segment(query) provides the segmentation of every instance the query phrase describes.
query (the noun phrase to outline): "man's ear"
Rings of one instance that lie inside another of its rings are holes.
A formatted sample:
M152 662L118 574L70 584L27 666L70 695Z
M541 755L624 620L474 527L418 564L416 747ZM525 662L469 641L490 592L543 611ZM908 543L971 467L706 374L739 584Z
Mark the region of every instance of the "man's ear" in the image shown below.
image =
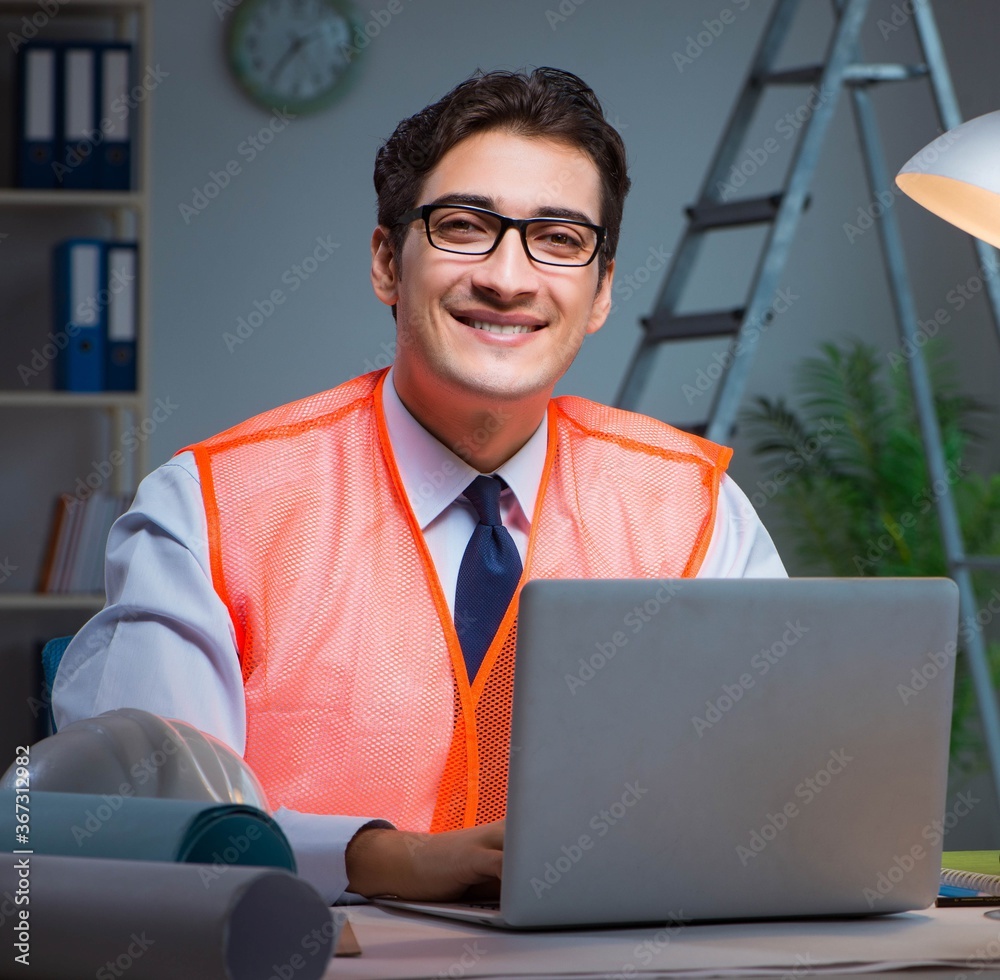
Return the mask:
M380 225L375 228L371 241L372 264L371 269L371 281L376 297L387 306L395 306L398 300L398 288L399 276L397 259L391 241L388 229Z
M586 328L586 333L591 334L596 332L602 327L608 316L612 305L612 289L615 261L611 260L607 265L604 277L597 290L589 319Z

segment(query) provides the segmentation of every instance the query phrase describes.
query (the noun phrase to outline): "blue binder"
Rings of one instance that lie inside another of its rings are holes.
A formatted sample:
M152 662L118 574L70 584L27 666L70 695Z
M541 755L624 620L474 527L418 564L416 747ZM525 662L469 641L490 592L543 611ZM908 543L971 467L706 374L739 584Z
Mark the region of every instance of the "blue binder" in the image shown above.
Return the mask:
M68 189L93 189L99 187L99 166L102 146L98 96L99 44L86 42L70 42L63 45L62 56L60 147L57 162L54 168L58 185Z
M101 302L101 292L105 278L104 242L96 239L71 239L58 244L53 252L54 314L54 335L58 339L55 366L55 387L60 390L80 392L105 390L105 323L107 304Z
M132 190L132 105L129 95L131 86L133 45L126 43L101 44L98 50L98 102L103 132L98 165L98 186L104 190Z
M24 45L17 51L17 128L16 185L25 188L52 188L56 186L55 174L52 166L57 152L57 108L59 84L60 46L52 43L32 42Z
M138 259L136 242L106 242L103 284L107 292L105 381L107 390L132 391L136 390L136 341L138 310Z

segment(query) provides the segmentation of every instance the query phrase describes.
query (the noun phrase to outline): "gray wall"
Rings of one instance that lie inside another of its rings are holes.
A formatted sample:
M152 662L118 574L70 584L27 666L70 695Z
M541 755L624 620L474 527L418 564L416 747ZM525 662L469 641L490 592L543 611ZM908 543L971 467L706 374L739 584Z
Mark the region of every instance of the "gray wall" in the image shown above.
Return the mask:
M615 309L605 329L589 339L559 390L611 401L659 283L658 256L673 249L681 231L682 207L692 201L772 4L760 0L709 4L695 0L431 0L409 0L368 46L354 90L330 111L289 122L253 161L239 149L245 139L272 124L268 114L245 99L226 71L223 39L227 24L206 0L173 0L155 5L155 59L169 75L154 93L153 397L169 398L179 406L150 439L153 466L182 446L274 405L336 384L385 361L394 337L391 316L373 297L367 280L369 236L374 223L373 156L398 121L439 96L476 68L558 65L580 73L598 92L629 148L634 188L627 205L620 249ZM843 227L870 205L847 103L834 119L813 197L783 282L796 301L767 331L750 381L751 394L786 392L791 366L823 340L860 334L888 350L897 343L874 230L850 241ZM988 0L937 4L939 22L965 116L979 115L1000 105L1000 72L993 43L1000 34L1000 7ZM947 292L974 273L973 253L964 236L901 197L897 202L925 317L947 305ZM762 233L732 232L707 248L686 302L693 310L741 302ZM890 161L898 166L939 132L926 84L920 82L876 92ZM659 356L658 374L642 409L675 422L698 421L709 401L682 395L721 346L708 342ZM982 295L950 325L963 373L973 394L993 400L999 359ZM742 192L777 188L793 147L780 120L801 106L809 94L791 88L767 99L747 146L763 146L770 135L781 145ZM915 54L906 3L875 0L864 43L870 61L887 61ZM829 4L805 3L783 60L787 65L814 62L823 50L830 26ZM286 299L246 341L230 349L223 338L277 288ZM318 238L329 238L340 247L294 292L281 277L311 253ZM241 170L195 217L180 210L232 160ZM733 21L687 64L676 58L727 7ZM761 477L738 437L733 472L750 493ZM989 446L987 463L998 463L997 446Z

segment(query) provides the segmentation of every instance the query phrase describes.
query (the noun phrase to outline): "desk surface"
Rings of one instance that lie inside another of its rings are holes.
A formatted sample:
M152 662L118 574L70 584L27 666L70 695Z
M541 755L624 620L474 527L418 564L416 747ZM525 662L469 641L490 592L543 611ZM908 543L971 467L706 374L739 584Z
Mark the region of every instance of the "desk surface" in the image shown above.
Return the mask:
M356 906L346 909L363 952L358 958L332 960L323 980L425 980L429 977L482 978L588 977L723 976L776 976L796 980L815 974L831 977L862 973L869 975L918 966L940 967L921 971L920 977L961 980L961 976L1000 976L1000 920L985 918L982 908L950 908L867 919L689 925L533 933L503 931L369 906Z

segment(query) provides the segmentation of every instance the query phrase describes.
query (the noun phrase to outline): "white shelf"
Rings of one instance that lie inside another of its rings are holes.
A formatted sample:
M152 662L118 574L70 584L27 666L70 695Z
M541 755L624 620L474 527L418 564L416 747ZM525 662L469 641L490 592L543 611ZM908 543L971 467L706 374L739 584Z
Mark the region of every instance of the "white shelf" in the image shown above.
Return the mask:
M60 0L58 16L77 15L90 17L104 15L110 16L122 12L150 10L150 0ZM0 0L0 13L37 13L41 9L37 0Z
M0 391L0 407L49 408L129 409L135 411L140 411L144 403L143 396L133 392L93 392L47 391Z
M0 593L0 610L7 612L15 611L36 612L71 610L98 611L105 605L105 596L101 594L79 593L40 593L22 592Z
M139 192L87 190L56 190L13 188L0 188L0 206L11 207L33 207L107 209L117 210L126 209L140 211L145 209L145 196Z

